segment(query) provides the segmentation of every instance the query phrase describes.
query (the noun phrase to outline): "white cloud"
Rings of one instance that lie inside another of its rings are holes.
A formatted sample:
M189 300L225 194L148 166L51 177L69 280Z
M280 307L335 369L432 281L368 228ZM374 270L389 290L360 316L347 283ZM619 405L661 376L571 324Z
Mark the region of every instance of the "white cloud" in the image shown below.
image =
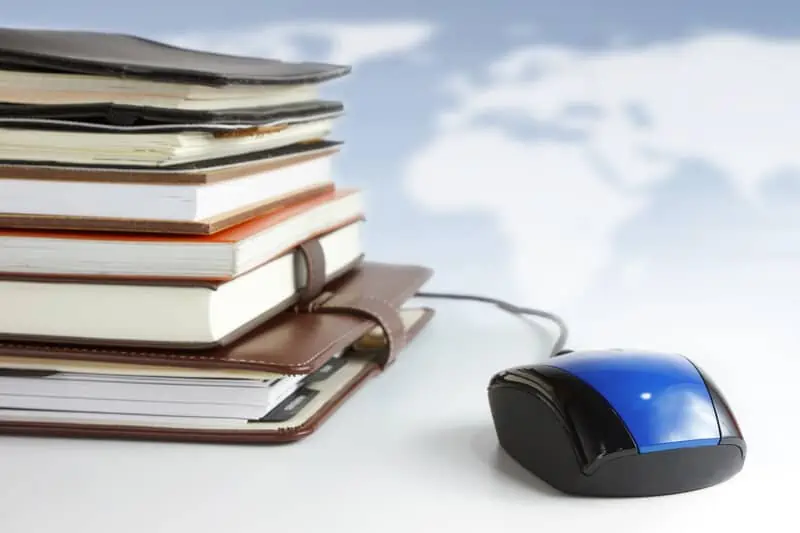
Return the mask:
M561 302L573 299L607 258L608 244L613 229L639 206L639 199L622 196L596 177L596 170L577 148L553 142L532 143L513 138L499 128L459 128L438 138L412 160L407 170L408 186L413 197L426 208L436 212L481 211L493 213L504 235L513 245L513 266L517 283L525 292L530 302Z
M357 66L389 57L406 55L416 51L428 42L434 34L434 28L430 23L416 21L348 23L321 21L272 24L233 31L186 34L172 37L167 40L175 45L224 53L264 57L274 57L289 61L320 61ZM326 44L326 52L321 56L311 56L304 45L304 39L321 40Z
M735 35L711 35L673 44L662 44L641 48L618 48L599 53L559 47L536 47L517 50L489 66L490 82L483 86L470 88L459 103L458 111L449 118L455 124L466 124L479 115L507 111L552 124L573 127L588 134L588 147L610 165L617 175L631 185L659 180L678 158L698 156L714 163L749 193L769 174L787 166L800 166L800 153L796 147L800 124L795 118L800 115L800 73L794 66L800 58L800 42L767 40ZM587 104L598 107L602 115L595 119L569 117L567 111L571 104ZM629 108L637 106L645 111L653 127L639 127L630 117Z
M566 304L585 289L606 261L615 229L647 200L647 186L664 179L682 158L700 158L721 169L754 203L758 200L758 186L775 171L793 167L800 170L800 150L796 147L800 132L800 72L795 67L800 61L800 41L779 41L719 33L672 43L594 51L554 46L534 46L514 50L479 72L481 83L464 74L448 82L455 104L438 118L435 138L407 165L406 184L414 198L429 209L440 213L470 210L491 213L513 247L517 282L526 290L525 298L552 305ZM526 140L501 128L489 128L477 119L502 116L582 134L583 141ZM592 112L576 112L576 106L589 107Z

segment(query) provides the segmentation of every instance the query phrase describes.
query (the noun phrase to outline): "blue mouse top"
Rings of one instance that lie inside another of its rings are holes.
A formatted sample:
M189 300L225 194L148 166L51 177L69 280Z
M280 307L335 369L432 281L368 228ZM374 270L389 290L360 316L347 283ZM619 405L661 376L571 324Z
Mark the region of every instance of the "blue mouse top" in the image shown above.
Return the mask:
M636 443L640 454L670 449L719 444L722 435L714 405L709 389L699 370L686 358L677 354L612 351L579 351L555 357L544 364L566 371L585 382L605 398L624 422Z

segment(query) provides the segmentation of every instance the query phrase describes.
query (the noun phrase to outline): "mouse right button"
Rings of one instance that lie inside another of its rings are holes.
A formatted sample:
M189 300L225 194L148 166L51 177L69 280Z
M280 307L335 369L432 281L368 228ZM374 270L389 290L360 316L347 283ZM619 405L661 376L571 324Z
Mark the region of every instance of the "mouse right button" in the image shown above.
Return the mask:
M721 438L734 437L742 437L737 421L733 416L725 400L715 388L709 386L709 391L716 411L720 429Z
M706 385L715 411L719 426L721 440L726 440L743 441L743 435L737 420L733 414L727 401L716 384L703 370L698 367L698 371Z

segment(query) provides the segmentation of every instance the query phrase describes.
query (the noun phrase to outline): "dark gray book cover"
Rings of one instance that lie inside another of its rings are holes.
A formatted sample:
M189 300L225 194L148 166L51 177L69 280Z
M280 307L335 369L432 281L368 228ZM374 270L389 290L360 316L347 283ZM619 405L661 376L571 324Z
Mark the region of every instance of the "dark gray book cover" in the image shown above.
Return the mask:
M346 75L351 71L351 66L309 62L287 62L276 59L239 56L187 49L133 35L90 31L30 29L22 28L0 28L0 67L8 69L21 69L68 73L133 77L155 81L220 86L232 84L252 84L261 85L319 83Z

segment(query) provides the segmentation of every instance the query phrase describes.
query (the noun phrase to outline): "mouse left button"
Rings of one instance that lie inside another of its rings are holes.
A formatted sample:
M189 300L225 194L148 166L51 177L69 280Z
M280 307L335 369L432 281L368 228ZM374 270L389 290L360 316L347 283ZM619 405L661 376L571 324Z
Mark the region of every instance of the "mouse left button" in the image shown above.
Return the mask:
M698 368L698 370L707 387L716 415L718 421L721 440L739 440L743 441L744 438L740 426L731 409L728 402L716 384L705 372Z
M554 391L553 395L562 412L566 424L573 436L574 442L582 457L581 467L585 474L590 474L602 465L606 460L637 452L637 447L635 441L625 425L605 398L584 382L567 372L553 367L541 366L538 370L539 375L550 384Z

